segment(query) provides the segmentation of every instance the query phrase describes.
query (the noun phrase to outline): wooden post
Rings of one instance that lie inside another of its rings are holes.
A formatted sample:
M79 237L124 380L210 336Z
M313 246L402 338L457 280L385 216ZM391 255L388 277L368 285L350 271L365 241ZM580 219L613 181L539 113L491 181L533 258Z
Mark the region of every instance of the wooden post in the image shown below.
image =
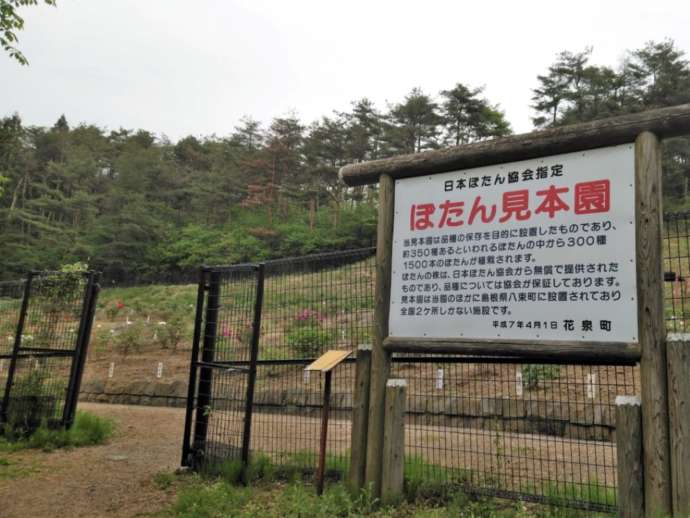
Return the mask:
M317 492L318 496L323 494L325 476L328 423L329 418L332 380L332 371L328 370L325 374L323 402L321 421L320 448L316 480Z
M365 344L358 347L356 361L355 384L353 398L351 441L351 451L350 466L348 478L348 485L351 492L356 493L363 488L365 476L367 436L369 403L371 356L371 344Z
M643 516L644 512L644 492L642 440L642 420L641 405L639 397L633 396L618 396L615 401L616 405L616 438L617 460L619 517L624 518L631 518Z
M690 517L690 348L690 334L669 335L668 342L668 372L671 461L671 479L673 511L674 516Z
M371 488L374 497L381 495L381 472L385 402L385 386L390 370L390 354L383 347L383 341L388 336L391 281L395 183L391 176L385 174L380 177L377 236L374 327L371 367L371 386L368 423L365 481Z
M381 496L382 502L386 505L399 503L403 496L404 472L404 450L405 446L404 433L405 429L404 422L406 407L406 390L407 382L403 379L389 379L386 385L383 456L382 469L382 484Z
M665 516L671 514L671 478L668 415L667 371L665 329L663 300L662 243L662 202L661 151L659 141L655 135L645 131L638 136L635 142L636 221L636 245L639 343L641 347L640 376L643 425L644 476L645 498L647 516Z

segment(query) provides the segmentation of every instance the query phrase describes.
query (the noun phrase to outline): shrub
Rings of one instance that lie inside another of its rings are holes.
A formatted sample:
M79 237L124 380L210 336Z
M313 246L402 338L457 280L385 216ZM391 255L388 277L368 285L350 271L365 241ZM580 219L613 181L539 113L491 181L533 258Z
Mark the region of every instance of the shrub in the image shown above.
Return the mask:
M175 350L182 339L185 331L185 322L184 318L178 315L171 316L165 321L165 325L160 325L157 332L162 348Z
M306 358L317 356L333 339L333 335L332 331L324 328L322 315L315 311L310 309L304 309L295 318L291 324L290 329L286 335L286 340L288 345L299 357Z
M113 301L105 306L105 313L107 318L112 321L117 317L119 313L125 306L121 301Z
M57 400L51 393L60 393L60 390L47 390L46 385L48 381L47 372L42 369L32 369L29 373L17 378L14 384L12 392L12 398L8 407L5 435L13 438L26 437L35 431L41 424L43 420L54 416L57 408Z
M114 424L111 420L99 417L87 412L79 411L71 428L67 429L50 429L44 423L30 435L22 437L11 431L5 435L10 439L0 443L0 450L7 450L11 451L28 448L36 448L50 451L57 448L76 447L95 445L104 443L112 434L114 429Z
M560 375L560 367L557 365L544 365L530 364L522 367L522 383L525 388L532 389L536 388L541 380L542 381L558 379Z
M118 332L113 335L113 343L116 349L126 356L133 350L140 351L146 342L145 334L147 330L143 321L136 321L124 327Z
M332 332L321 328L303 328L299 327L289 332L286 336L287 343L301 358L308 358L317 356L328 344L332 339Z

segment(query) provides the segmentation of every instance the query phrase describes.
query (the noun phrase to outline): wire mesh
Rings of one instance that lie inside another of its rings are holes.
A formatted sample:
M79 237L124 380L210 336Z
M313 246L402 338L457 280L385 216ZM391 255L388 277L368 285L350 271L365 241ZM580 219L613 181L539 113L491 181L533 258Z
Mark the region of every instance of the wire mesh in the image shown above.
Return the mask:
M310 473L315 470L319 444L324 384L324 376L319 373L305 373L304 367L328 349L355 351L359 343L370 343L373 313L373 248L264 262L263 298L252 415L251 442L251 457L267 459L278 468ZM233 460L238 458L245 416L244 409L249 372L256 286L256 267L252 265L210 268L207 274L209 285L203 326L205 337L200 352L199 386L193 404L197 411L194 424L193 441L197 450L203 446L205 458ZM337 478L347 469L354 376L353 358L333 372L328 440L327 476ZM217 296L211 292L214 281L219 286Z
M45 272L36 274L31 278L31 289L21 345L23 351L74 351L77 346L77 339L88 279L87 275Z
M0 418L13 433L26 434L33 432L40 425L71 425L88 337L82 330L90 329L89 321L95 301L94 273L39 272L30 274L28 280L0 284L0 334L3 338L0 359L0 384L2 399ZM21 333L18 350L14 348L18 338L17 333Z
M665 315L668 331L676 333L687 333L690 329L690 305L688 300L690 275L690 212L664 214L663 255L663 264L665 281L664 286Z
M9 358L13 349L24 291L24 281L6 281L0 283L0 361L5 358ZM5 369L0 369L0 384L2 379L2 374Z
M67 397L68 384L72 362L72 358L64 356L50 356L34 357L18 357L7 412L7 423L14 433L24 434L29 433L43 424L53 426L61 424Z
M593 510L611 511L616 509L615 396L638 393L639 375L633 366L546 365L487 362L477 363L461 358L426 356L417 358L397 357L390 376L408 379L408 403L406 423L406 481L412 491L418 486L425 490L441 491L448 485L463 487L466 492L538 501Z
M256 391L251 441L253 454L268 456L274 464L308 474L315 470L318 456L324 387L324 373L304 371L305 366L328 350L349 350L354 354L349 363L341 364L333 372L327 440L326 474L330 478L338 478L348 469L354 366L351 362L359 344L370 343L373 323L373 306L374 250L370 248L265 262L265 277Z

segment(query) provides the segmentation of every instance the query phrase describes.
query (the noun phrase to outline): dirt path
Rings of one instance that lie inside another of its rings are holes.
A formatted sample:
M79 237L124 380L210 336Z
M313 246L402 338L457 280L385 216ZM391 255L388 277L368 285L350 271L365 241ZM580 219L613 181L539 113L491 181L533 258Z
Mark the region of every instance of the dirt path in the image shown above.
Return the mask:
M184 413L183 409L177 409L80 403L80 408L115 420L117 429L114 437L105 445L49 453L30 451L2 455L11 462L29 468L35 465L35 471L31 475L9 480L0 480L0 514L3 518L18 517L50 517L54 516L77 517L129 517L158 511L173 498L153 484L153 476L160 471L172 471L179 466Z
M27 451L1 455L16 468L32 471L11 480L0 480L0 517L39 517L58 516L81 517L127 517L145 515L159 510L172 501L174 495L158 489L153 480L155 473L173 471L179 466L184 409L82 403L79 408L114 419L117 425L116 435L106 445L53 452ZM586 484L593 480L610 488L615 487L615 446L611 443L571 440L549 436L414 424L406 429L407 452L437 466L468 469L479 477L498 479L505 489L519 490L526 481L557 481L563 484ZM318 417L258 413L254 415L252 444L257 450L278 455L315 450L320 424ZM213 412L209 425L209 447L231 443L241 436L241 420L233 419L237 413ZM329 427L329 452L342 455L349 449L350 421L333 419Z

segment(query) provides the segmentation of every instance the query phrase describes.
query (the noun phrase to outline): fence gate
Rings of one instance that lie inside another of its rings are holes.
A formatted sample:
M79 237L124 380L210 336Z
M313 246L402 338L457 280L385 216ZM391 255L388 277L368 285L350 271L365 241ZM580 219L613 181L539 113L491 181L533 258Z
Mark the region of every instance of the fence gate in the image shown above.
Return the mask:
M98 294L97 274L91 273L31 272L25 281L0 283L0 412L0 425L8 425L16 433L30 433L43 423L51 427L70 426L74 419L79 391Z
M183 445L182 465L198 467L228 460L240 460L244 466L248 462L250 432L263 292L263 265L246 264L227 267L211 267L202 269L199 283Z

